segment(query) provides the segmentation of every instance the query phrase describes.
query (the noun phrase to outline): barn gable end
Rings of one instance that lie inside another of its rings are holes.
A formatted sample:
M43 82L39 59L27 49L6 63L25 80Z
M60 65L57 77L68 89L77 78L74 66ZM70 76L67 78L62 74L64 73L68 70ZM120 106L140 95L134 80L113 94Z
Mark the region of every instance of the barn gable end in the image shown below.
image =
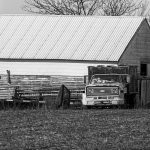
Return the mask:
M126 49L120 58L118 63L121 65L137 65L138 67L138 72L140 76L141 68L141 64L147 64L147 68L148 70L147 75L150 76L150 28L148 23L146 19L143 21L133 37L126 48Z

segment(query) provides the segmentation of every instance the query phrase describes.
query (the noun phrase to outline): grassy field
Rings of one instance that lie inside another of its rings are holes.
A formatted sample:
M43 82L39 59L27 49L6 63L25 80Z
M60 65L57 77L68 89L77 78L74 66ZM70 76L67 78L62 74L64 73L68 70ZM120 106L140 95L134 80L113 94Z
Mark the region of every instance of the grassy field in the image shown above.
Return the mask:
M113 149L134 150L139 149L150 150L150 110L124 110L100 109L93 109L89 110L27 110L16 110L0 111L0 150L48 150L46 149L55 150L101 150L99 149L106 150Z

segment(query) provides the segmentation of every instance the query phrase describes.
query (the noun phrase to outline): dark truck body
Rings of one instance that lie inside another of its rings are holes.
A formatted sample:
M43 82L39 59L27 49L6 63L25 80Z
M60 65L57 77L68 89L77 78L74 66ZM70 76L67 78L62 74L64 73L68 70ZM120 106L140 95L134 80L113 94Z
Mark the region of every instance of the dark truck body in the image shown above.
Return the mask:
M86 87L85 92L82 96L82 102L83 106L91 107L92 106L121 106L130 105L130 102L129 97L136 94L138 90L137 87L137 67L135 66L99 66L95 67L93 66L89 66L88 69L88 84Z

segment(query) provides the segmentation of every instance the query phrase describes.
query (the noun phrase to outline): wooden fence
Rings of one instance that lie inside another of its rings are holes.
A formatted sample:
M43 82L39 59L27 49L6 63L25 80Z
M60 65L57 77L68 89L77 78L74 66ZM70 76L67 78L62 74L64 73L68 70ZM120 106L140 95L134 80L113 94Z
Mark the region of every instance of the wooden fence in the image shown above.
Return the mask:
M51 104L57 99L60 89L60 87L63 83L70 92L70 98L73 102L79 100L81 101L81 96L84 91L84 86L85 88L84 81L84 77L82 76L52 76L32 75L11 75L9 79L11 81L11 85L9 82L8 84L8 78L7 74L5 75L0 75L1 76L0 81L0 102L3 104L1 105L2 107L4 103L4 99L6 101L13 101L12 97L14 97L15 92L14 92L16 87L19 87L19 90L18 90L22 96L22 101L17 101L17 97L15 100L20 103L20 102L24 102L30 100L31 98L36 99L37 99L37 103L39 98L39 93L42 93L42 96L47 103Z

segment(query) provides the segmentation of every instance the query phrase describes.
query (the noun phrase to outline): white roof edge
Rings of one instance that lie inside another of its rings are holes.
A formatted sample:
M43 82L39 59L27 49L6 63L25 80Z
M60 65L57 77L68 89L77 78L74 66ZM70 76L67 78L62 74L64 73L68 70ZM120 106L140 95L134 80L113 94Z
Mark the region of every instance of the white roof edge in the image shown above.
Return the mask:
M92 17L101 18L141 18L146 19L146 17L142 16L123 16L125 15L119 16L107 16L93 15L83 16L85 15L56 15L42 14L36 14L32 13L34 14L0 14L0 16L42 16L57 17L90 17L94 18Z

